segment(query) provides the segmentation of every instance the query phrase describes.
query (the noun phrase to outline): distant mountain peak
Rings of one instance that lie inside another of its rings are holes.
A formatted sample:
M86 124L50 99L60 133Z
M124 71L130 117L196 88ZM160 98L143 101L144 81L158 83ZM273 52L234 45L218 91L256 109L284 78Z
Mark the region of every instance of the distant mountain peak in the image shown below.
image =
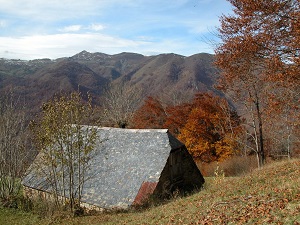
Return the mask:
M104 59L110 57L110 56L104 53L98 53L100 52L92 53L91 53L85 50L84 50L80 52L71 57L70 58L70 59L77 60L87 60L85 61L92 60L96 60L96 61L100 59Z

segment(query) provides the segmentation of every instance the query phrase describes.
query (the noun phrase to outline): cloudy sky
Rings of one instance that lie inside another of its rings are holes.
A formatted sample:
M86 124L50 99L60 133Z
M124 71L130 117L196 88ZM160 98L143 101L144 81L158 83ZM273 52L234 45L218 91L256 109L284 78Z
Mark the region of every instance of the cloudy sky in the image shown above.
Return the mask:
M213 34L219 24L219 15L231 13L230 4L225 0L0 0L0 58L28 59L45 58L55 58L71 56L83 50L91 52L100 52L108 54L116 54L122 52L133 52L148 55L154 55L162 53L175 53L187 56L202 52L213 53L212 39L215 39Z

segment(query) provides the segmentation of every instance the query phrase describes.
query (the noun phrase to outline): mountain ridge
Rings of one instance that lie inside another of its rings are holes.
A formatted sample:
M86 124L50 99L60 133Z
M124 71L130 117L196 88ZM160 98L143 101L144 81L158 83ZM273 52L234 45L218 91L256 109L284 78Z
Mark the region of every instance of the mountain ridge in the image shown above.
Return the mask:
M98 52L91 53L84 50L70 57L65 57L52 60L48 59L21 60L0 58L0 92L6 91L10 88L14 88L17 94L24 97L26 101L30 102L30 107L37 111L42 102L49 100L55 93L64 92L69 92L79 89L84 92L88 91L97 97L101 97L105 88L108 84L121 83L127 84L143 89L145 96L153 95L158 96L166 93L171 96L177 93L189 93L190 96L197 92L204 92L209 91L217 93L213 86L218 76L218 70L213 66L214 56L207 53L200 53L188 57L172 53L163 54L152 56L146 56L136 53L125 52L113 55Z

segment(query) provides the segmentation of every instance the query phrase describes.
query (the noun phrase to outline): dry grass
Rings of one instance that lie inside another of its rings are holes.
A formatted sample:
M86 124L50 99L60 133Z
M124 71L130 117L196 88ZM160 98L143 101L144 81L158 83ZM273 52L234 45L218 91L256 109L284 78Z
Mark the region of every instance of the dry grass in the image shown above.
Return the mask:
M273 163L260 170L255 170L251 173L242 177L229 177L207 178L206 183L202 191L185 198L178 198L166 204L140 211L136 211L113 213L107 213L94 216L76 217L78 218L52 217L52 224L300 224L300 160L289 161ZM48 224L49 220L46 221L40 220L40 224Z
M221 171L223 172L225 176L229 177L234 176L240 176L244 174L246 174L252 171L257 168L257 161L256 156L235 156L221 162L204 163L198 162L197 165L199 168L202 174L206 177L210 177L215 176L215 174L216 170Z

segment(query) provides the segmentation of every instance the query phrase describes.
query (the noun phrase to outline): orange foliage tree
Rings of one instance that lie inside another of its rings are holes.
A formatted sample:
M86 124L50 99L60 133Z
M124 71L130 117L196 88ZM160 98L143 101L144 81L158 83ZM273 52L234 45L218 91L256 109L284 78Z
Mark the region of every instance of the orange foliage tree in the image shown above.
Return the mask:
M167 127L170 131L170 132L176 136L177 136L181 133L181 129L185 126L186 123L193 106L191 103L182 103L182 104L174 106L170 106L166 107L167 116L166 120L164 124L164 127Z
M230 106L226 100L206 93L207 94L196 94L194 100L189 103L185 103L175 106L171 106L163 107L162 103L157 99L149 96L145 101L144 105L135 113L133 123L133 128L168 128L170 132L186 144L187 148L194 158L207 162L218 160L222 160L236 153L240 148L238 140L239 135L242 133L239 118L237 114Z
M221 26L219 29L219 36L222 42L215 50L216 56L216 64L222 71L220 81L220 88L234 99L244 104L247 114L247 118L250 123L248 127L248 131L253 130L249 134L254 140L259 166L262 166L265 162L265 148L264 143L266 136L272 135L265 126L268 124L273 124L271 115L283 113L281 109L285 109L284 115L294 122L297 118L290 118L295 115L295 108L299 102L299 84L300 62L299 58L300 34L300 1L296 0L227 0L232 4L233 10L233 15L223 16L220 18ZM277 125L287 125L285 120L277 121L282 116L276 117L275 115ZM280 108L277 104L281 104Z
M230 108L229 104L226 100L219 97L208 94L197 94L192 104L192 109L189 114L185 126L182 128L178 138L185 143L189 151L193 156L193 157L205 162L216 161L222 160L234 154L239 149L239 145L237 141L237 137L241 130L239 118L234 110Z
M132 120L132 127L140 129L143 128L153 129L158 128L162 128L166 120L167 116L166 112L162 104L157 98L151 97L147 97L144 103L135 113Z

